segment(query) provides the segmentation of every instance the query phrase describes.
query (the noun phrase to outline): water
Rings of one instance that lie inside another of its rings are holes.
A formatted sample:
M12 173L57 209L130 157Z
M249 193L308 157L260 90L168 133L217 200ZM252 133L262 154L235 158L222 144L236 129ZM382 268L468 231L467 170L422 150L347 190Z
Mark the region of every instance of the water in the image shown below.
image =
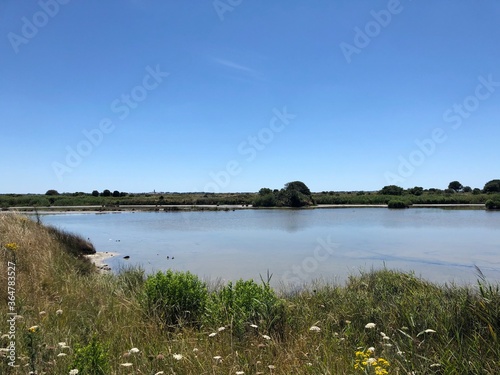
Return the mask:
M43 216L43 222L90 238L98 251L116 252L121 255L105 261L115 270L125 264L139 264L149 272L169 269L191 271L206 279L216 280L259 279L270 271L273 285L288 284L300 284L317 279L342 282L350 275L372 269L387 268L409 271L435 282L475 283L477 276L476 266L480 268L490 281L500 281L500 213L480 210L450 210L427 208L400 210L391 210L380 208L345 208L340 209L286 210L250 210L190 212L128 212L112 214L60 214ZM129 261L122 258L126 255L130 256Z

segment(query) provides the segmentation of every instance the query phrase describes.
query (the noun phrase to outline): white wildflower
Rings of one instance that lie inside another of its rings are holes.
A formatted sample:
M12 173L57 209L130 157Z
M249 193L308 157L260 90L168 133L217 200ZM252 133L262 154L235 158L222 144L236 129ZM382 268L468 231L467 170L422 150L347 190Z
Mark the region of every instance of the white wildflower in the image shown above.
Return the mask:
M139 353L141 351L137 348L135 347L129 350L130 355L131 354Z
M182 360L184 358L182 354L173 354L173 358L177 360Z
M309 330L312 331L319 332L321 331L320 327L314 325L310 327Z
M71 371L70 369L69 375L76 375L80 372L79 371L78 369L72 369Z
M62 309L58 309L56 312L57 315L62 315L63 311Z
M213 337L217 335L217 334L218 333L215 332L211 333L207 336L212 337Z
M267 335L262 335L263 338L267 340L271 340L271 337Z
M123 363L121 364L119 365L121 366L126 367L130 367L134 364L130 363Z
M223 327L219 327L218 329L218 333L219 332L223 331L227 328Z
M250 324L250 327L254 328L258 328L258 326L254 324Z
M57 357L62 357L67 356L67 354L62 352L58 354Z
M367 323L365 326L366 329L372 329L376 327L376 324L374 323Z

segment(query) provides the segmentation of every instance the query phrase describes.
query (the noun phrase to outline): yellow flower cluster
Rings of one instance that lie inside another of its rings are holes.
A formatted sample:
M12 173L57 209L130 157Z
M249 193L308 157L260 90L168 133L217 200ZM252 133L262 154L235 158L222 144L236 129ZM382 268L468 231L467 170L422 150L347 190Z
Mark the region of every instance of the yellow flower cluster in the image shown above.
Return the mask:
M365 351L356 351L355 355L356 357L354 369L366 373L372 373L371 369L375 375L387 375L390 364L388 361L383 358L379 357L379 358L372 357L374 350L371 348Z
M12 242L11 243L7 243L5 246L6 249L9 250L14 251L18 250L18 245L16 243Z

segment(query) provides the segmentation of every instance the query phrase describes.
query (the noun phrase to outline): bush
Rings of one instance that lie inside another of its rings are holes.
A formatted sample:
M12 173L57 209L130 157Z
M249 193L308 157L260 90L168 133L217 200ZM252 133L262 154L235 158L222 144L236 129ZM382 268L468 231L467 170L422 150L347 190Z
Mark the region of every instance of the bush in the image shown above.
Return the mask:
M210 298L207 305L207 323L214 325L231 325L234 334L241 337L250 324L255 324L265 331L279 336L283 336L285 317L284 306L282 302L275 294L268 283L263 282L260 286L252 280L244 281L240 279L234 284L230 282L220 290L211 294Z
M485 202L485 207L488 209L500 209L500 199L498 200L494 200L490 199Z
M388 208L396 209L407 208L410 206L405 202L401 200L390 200L388 203Z
M106 375L110 373L110 369L107 349L94 337L88 345L83 347L76 347L75 352L75 357L71 369L77 369L79 370L78 374L85 375Z
M204 310L208 296L206 284L201 281L197 276L187 272L182 272L169 270L165 273L159 272L148 277L144 286L144 295L143 304L148 314L155 316L162 320L166 325L191 324L195 324L199 322Z

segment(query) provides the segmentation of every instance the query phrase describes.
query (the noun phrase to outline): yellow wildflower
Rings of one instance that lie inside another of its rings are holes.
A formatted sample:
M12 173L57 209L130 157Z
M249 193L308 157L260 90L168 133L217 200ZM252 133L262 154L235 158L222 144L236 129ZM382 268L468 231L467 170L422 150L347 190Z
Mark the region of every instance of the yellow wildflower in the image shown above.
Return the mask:
M18 245L16 243L12 242L11 243L7 243L5 246L6 249L9 250L14 251L18 250Z

